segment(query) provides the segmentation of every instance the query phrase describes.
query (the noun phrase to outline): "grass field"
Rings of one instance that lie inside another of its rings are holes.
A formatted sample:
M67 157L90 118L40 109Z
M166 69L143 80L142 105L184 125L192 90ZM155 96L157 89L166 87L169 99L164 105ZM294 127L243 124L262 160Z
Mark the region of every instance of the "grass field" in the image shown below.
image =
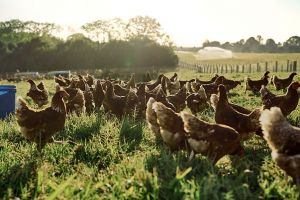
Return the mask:
M35 145L25 140L20 133L14 116L0 122L0 199L12 199L16 197L23 199L175 199L300 199L299 191L290 178L271 161L270 152L265 141L256 136L244 143L246 155L243 159L227 156L223 158L214 166L203 156L198 155L194 161L189 164L185 151L171 152L160 141L156 141L153 133L149 130L144 121L137 121L128 118L120 120L101 111L90 116L72 116L68 117L65 128L56 135L56 139L71 139L82 146L53 144L47 145L41 158L37 157L35 151ZM230 101L246 107L250 109L261 106L260 98L248 92L244 95L244 88L238 87L230 92ZM176 71L181 79L200 77L200 79L208 79L210 75L201 75L196 72L181 69ZM300 127L300 112L299 107L289 117L289 121L296 126ZM28 83L17 83L17 95L24 97L29 87ZM214 122L214 111L209 108L197 117ZM44 83L53 96L54 90L54 80L49 80ZM226 77L242 81L247 74L231 74ZM262 74L251 74L251 77L260 77ZM279 76L287 76L287 73L280 73ZM165 74L169 77L173 72ZM274 87L270 86L270 90L274 91Z
M188 52L178 51L176 52L179 57L179 59L185 62L190 63L214 64L242 65L244 64L246 65L250 64L263 63L268 62L270 66L271 65L275 65L275 61L278 61L278 65L281 66L281 65L286 66L288 60L292 61L297 60L299 66L300 62L300 53L246 53L233 53L233 58L229 59L221 59L207 60L203 57L199 56L200 55L196 52Z

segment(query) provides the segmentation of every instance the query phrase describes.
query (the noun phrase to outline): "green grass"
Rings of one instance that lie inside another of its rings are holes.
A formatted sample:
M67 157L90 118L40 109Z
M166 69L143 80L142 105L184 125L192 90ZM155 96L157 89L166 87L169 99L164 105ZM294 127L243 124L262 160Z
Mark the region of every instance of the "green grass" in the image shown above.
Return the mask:
M290 178L286 176L282 170L277 167L271 159L270 152L265 141L256 136L244 143L247 155L241 159L230 156L225 156L214 166L203 156L197 155L196 159L189 164L186 151L170 152L167 147L155 139L154 134L149 130L144 121L140 122L127 118L120 120L106 114L101 109L100 112L87 116L78 117L74 114L68 117L65 128L56 135L56 139L71 139L80 145L65 144L67 145L51 144L46 146L41 158L37 157L34 144L27 142L20 133L14 116L0 122L0 199L12 199L16 197L23 199L150 199L286 199L299 199L299 191ZM230 101L244 106L250 109L261 106L260 98L248 92L245 95L242 87L238 87L231 92ZM207 80L211 75L202 75L194 71L178 70L179 78L184 79L199 77ZM300 127L300 112L299 107L289 117L289 121L295 125ZM214 121L214 111L210 108L197 117L210 121ZM28 83L21 82L17 84L18 94L24 97L29 87ZM225 77L241 80L248 74L231 74ZM46 81L46 87L50 89L52 95L55 87L53 81ZM251 74L251 77L260 77L260 74ZM280 76L287 76L287 73L281 73ZM166 75L172 75L172 71ZM272 92L275 89L271 85Z

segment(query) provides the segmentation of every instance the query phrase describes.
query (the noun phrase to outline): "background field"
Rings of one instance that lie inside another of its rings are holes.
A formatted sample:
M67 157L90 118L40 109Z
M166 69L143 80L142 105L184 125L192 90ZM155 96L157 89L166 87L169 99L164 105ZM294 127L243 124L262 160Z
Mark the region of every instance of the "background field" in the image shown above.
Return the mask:
M72 116L68 117L65 128L56 135L56 139L71 139L81 145L79 146L67 144L63 145L52 144L45 147L42 159L37 157L35 151L35 145L25 140L19 132L14 115L0 123L0 199L7 199L17 197L24 199L43 199L47 198L52 199L146 199L274 199L299 199L299 190L285 174L275 165L270 156L270 151L265 141L256 136L244 143L247 155L242 159L230 156L226 156L218 162L216 166L212 166L205 157L198 155L194 161L189 164L185 151L170 152L167 147L160 142L155 140L154 134L150 132L144 121L138 121L130 119L119 120L101 111L89 116ZM240 86L230 92L230 101L251 109L262 106L260 97L248 92L244 95L244 88ZM184 69L178 69L179 79L188 79L197 77L201 79L209 79L211 75L201 74L196 71ZM214 113L211 107L198 115L199 118L212 122L214 121ZM261 77L259 73L251 74L228 74L224 76L237 80L242 80L248 75L254 78ZM300 112L299 107L288 118L291 123L300 127ZM17 84L17 95L24 97L29 87L28 83L21 82ZM44 82L52 95L54 91L54 80L48 80ZM277 73L282 77L286 77L289 73ZM275 92L273 86L268 87L277 94L282 92ZM167 72L168 77L175 72ZM0 84L8 84L3 80ZM263 56L256 59L264 59ZM300 81L299 76L295 78ZM298 59L300 54L296 54ZM240 55L241 60L244 55Z
M267 61L270 65L274 65L277 60L280 67L281 65L286 66L287 62L287 60L292 61L297 61L299 66L299 63L300 65L300 53L233 53L233 58L229 59L223 59L207 60L203 57L199 56L200 55L196 52L190 52L178 51L175 53L179 56L179 60L189 63L205 64L216 65L225 65L223 64L232 65L243 65L256 64L258 63L263 64Z

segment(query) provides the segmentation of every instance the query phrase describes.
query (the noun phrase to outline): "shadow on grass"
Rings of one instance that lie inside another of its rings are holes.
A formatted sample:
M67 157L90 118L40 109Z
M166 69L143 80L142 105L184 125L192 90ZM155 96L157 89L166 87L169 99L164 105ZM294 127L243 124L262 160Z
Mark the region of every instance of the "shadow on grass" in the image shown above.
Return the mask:
M211 162L201 156L198 156L193 160L189 162L188 159L187 153L184 151L171 152L166 148L162 147L159 155L152 155L146 158L145 165L146 170L157 175L159 187L158 192L158 199L183 199L185 195L182 190L183 182L190 180L194 177L203 177L208 175L208 172L215 171L213 172L218 173L218 167L212 166ZM190 168L190 166L192 170L183 177L185 178L180 178L181 174Z
M85 140L89 140L94 134L99 133L103 124L104 119L103 118L103 114L102 112L98 112L94 114L95 116L95 120L92 120L90 116L82 116L78 117L74 115L70 118L68 124L66 124L65 129L60 132L56 137L60 140L62 139L65 140L80 141Z
M263 192L259 184L259 175L265 158L268 154L269 150L260 145L260 141L256 148L246 147L246 156L242 158L235 156L228 156L229 160L225 158L221 159L214 167L211 162L203 156L197 155L195 159L189 162L185 151L171 152L166 148L160 147L160 151L158 155L151 155L146 158L145 163L145 169L155 175L158 180L158 199L181 199L185 197L184 189L188 188L195 187L194 195L208 199L222 199L227 195L233 195L233 197L243 199L257 199L261 196ZM180 178L180 174L185 174L183 173L189 169L190 171L182 178Z
M143 128L144 124L142 122L136 121L133 120L128 118L124 118L122 121L122 124L120 130L120 141L123 145L123 147L126 152L130 152L135 150L138 149L143 137Z
M227 94L228 98L239 96L241 96L237 93L235 92L231 92Z
M9 198L9 196L20 197L24 191L23 192L24 188L29 189L32 196L32 199L38 184L37 172L38 162L36 156L37 155L32 155L30 159L24 164L19 163L9 168L7 172L4 176L0 176L0 198L3 199Z

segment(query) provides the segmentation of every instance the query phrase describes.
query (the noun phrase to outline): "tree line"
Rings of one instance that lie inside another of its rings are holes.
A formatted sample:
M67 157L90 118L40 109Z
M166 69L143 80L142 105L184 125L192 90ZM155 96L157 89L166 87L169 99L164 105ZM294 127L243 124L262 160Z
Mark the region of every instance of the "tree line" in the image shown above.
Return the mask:
M165 67L175 67L178 63L178 58L174 51L173 45L168 35L162 31L160 24L154 19L150 17L137 16L131 19L126 22L118 18L110 20L98 20L81 26L82 32L73 34L69 36L64 40L54 35L63 28L53 23L42 23L31 21L12 20L8 21L0 22L0 72L30 71L35 70L39 71L60 70L71 70L113 68L132 68Z
M223 44L218 41L210 41L206 40L202 45L202 47L212 46L215 47L219 47L230 50L234 52L244 52L265 53L263 52L270 53L293 53L300 52L300 37L298 36L293 36L287 39L285 42L281 43L276 43L274 39L270 38L266 39L265 43L262 37L263 36L258 35L257 37L251 37L246 40L242 39L238 41L233 43L227 42L223 43Z

